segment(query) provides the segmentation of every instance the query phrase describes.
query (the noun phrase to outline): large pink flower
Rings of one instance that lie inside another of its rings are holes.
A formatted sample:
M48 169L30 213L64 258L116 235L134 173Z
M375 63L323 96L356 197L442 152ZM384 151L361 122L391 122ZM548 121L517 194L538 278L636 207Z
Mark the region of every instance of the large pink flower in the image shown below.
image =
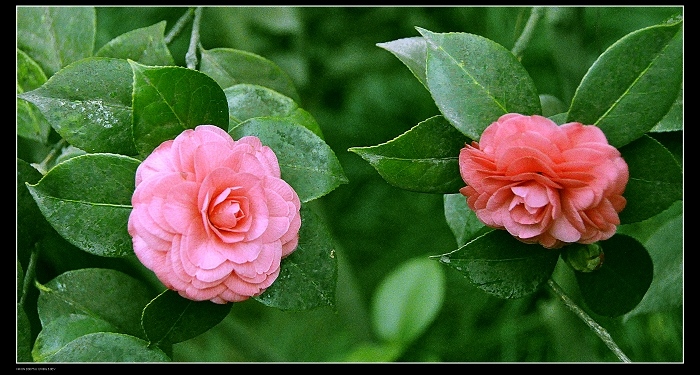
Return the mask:
M566 244L575 242L587 244L610 238L620 223L618 213L627 205L623 193L629 178L628 166L617 149L609 145L603 132L597 127L574 122L560 125L542 116L528 116L513 113L504 115L485 129L478 143L474 142L461 150L459 160L461 176L467 185L459 191L467 198L468 205L485 224L495 228L504 229L523 242L540 244L548 248L558 248Z
M186 130L174 139L162 143L141 163L136 172L136 188L132 197L133 209L128 220L128 231L132 237L135 254L146 267L152 270L165 286L192 300L209 300L220 303L241 301L260 294L273 283L279 274L281 259L294 251L298 243L298 232L301 225L299 197L292 187L282 180L276 155L256 137L248 136L235 141L223 130L213 125L201 125L193 129Z

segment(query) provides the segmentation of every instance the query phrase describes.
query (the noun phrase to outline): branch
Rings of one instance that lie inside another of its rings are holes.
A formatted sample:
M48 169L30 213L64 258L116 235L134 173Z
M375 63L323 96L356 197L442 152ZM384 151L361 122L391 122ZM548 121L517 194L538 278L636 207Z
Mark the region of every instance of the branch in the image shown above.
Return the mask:
M568 308L578 316L590 327L613 352L622 362L631 362L631 360L623 353L606 330L596 322L572 300L564 292L552 279L548 279L548 285L560 298L564 302Z
M197 7L194 12L194 19L192 29L192 33L189 46L188 51L185 56L186 66L190 69L196 69L197 63L197 58L196 53L200 38L199 31L201 19L202 9L201 7Z
M188 8L187 12L182 16L178 20L174 26L165 38L165 44L170 44L175 37L182 31L187 23L192 18L194 10L193 8Z
M513 55L519 60L521 59L524 51L532 38L536 25L539 20L544 13L545 8L541 7L533 7L531 11L530 15L521 35L516 42L512 50Z

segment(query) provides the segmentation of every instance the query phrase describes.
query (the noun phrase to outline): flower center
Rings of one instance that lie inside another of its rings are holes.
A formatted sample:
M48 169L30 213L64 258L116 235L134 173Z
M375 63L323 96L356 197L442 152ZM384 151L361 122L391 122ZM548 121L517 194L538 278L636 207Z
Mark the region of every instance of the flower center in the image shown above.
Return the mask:
M533 224L542 219L541 216L545 207L550 203L546 187L534 182L529 182L510 188L514 195L510 203L509 210L513 219L522 224Z
M227 188L215 199L209 210L208 214L210 223L215 227L221 230L230 230L234 229L239 221L246 217L245 213L241 208L239 197L234 196L231 188Z

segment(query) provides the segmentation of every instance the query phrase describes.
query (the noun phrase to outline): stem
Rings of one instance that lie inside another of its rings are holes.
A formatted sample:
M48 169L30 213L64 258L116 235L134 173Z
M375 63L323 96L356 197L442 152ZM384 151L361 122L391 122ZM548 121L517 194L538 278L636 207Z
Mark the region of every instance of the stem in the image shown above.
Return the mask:
M24 277L22 288L22 295L19 302L22 307L23 305L30 286L31 282L34 278L37 261L38 254L39 250L39 245L40 244L36 243L31 253L28 266L27 265L27 270Z
M591 328L622 362L630 363L631 361L622 351L617 345L607 331L582 310L572 299L565 294L558 284L551 279L548 279L548 286L559 296L569 309L577 315Z
M165 43L169 45L176 36L181 32L192 17L193 16L194 8L188 8L187 12L182 16L178 20L174 26L165 38Z
M32 165L44 175L48 169L47 166L52 160L54 160L58 153L66 143L65 139L60 139L53 147L41 163Z
M197 57L196 55L197 47L199 44L200 38L199 31L202 11L202 7L197 7L194 11L194 19L192 29L192 33L189 48L186 54L185 59L188 69L196 69L197 63Z
M521 35L516 42L511 52L519 61L522 57L523 53L533 36L536 24L544 13L545 8L536 6L531 9L530 15Z

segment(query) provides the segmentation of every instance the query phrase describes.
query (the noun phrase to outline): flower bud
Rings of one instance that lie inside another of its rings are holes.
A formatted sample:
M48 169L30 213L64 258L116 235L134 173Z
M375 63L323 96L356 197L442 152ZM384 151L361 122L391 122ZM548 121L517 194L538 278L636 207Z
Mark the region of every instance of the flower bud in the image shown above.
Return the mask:
M601 246L597 243L584 245L579 244L575 244L568 246L563 249L562 256L565 262L575 270L581 272L591 272L599 269L603 265L604 259L604 253Z

